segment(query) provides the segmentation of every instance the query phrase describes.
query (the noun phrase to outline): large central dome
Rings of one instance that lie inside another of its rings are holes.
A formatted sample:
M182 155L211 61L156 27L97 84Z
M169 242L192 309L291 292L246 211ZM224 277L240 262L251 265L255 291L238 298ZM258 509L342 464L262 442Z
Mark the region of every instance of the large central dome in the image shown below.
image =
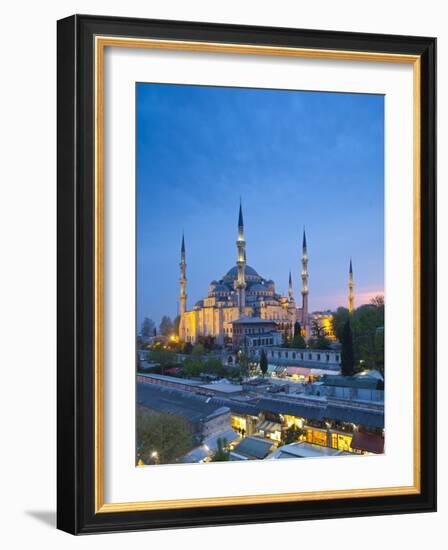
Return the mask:
M256 272L256 270L246 264L245 269L245 277L247 281L260 282L264 279ZM223 278L223 281L233 281L237 280L238 276L238 270L237 266L233 266L227 273Z

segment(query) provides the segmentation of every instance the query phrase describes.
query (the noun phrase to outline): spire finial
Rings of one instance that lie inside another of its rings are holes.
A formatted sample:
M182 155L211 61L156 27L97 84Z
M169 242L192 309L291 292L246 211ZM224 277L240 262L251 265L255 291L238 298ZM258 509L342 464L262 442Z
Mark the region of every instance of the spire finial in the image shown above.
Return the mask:
M349 273L352 274L353 274L352 262L352 258L350 257Z
M302 247L304 252L306 252L307 248L306 236L305 227L304 225L303 230L303 234Z
M238 223L238 227L242 227L244 226L243 219L242 208L242 204L241 195L240 197L240 201L239 214Z
M182 231L182 236L181 249L181 253L184 254L185 252L185 246L184 231Z

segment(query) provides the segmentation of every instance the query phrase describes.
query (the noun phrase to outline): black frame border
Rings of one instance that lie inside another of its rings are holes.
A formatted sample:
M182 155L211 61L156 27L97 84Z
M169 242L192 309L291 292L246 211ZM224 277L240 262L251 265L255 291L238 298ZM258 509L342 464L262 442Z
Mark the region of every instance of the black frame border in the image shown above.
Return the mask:
M436 38L263 27L79 15L57 21L57 95L57 178L58 182L57 307L58 326L57 347L57 434L58 438L57 473L57 528L73 534L301 520L436 511L436 42ZM94 154L95 138L94 115L94 39L96 35L195 41L416 55L421 57L421 318L421 494L312 501L237 505L149 511L94 513L94 420L95 416L94 391L94 221Z

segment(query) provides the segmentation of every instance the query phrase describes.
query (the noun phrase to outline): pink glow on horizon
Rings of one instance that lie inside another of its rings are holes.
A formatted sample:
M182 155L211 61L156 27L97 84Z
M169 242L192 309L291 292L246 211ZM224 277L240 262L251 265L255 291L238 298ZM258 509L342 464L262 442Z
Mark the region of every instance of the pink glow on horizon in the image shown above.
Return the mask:
M310 307L309 311L318 311L335 310L339 307L348 307L348 295L337 295L335 296L320 296L318 299L310 301ZM374 290L362 290L357 293L355 289L355 309L362 305L369 304L374 297L381 296L384 298L384 289L376 289Z

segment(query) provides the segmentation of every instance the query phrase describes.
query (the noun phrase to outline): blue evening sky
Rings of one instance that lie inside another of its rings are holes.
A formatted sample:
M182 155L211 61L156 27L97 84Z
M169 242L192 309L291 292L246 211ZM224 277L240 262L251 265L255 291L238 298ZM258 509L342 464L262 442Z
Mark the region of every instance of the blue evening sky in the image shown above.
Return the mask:
M174 317L178 311L180 243L183 230L187 249L187 308L206 295L210 282L223 276L236 262L237 219L240 196L243 204L247 261L262 277L274 279L278 292L287 292L288 274L292 269L295 298L300 303L300 269L302 230L306 226L309 261L309 311L337 308L346 304L349 258L353 259L356 305L369 301L371 296L383 292L384 246L384 97L377 95L248 89L138 83L136 92L137 157L137 324L147 315L158 324L163 314Z

